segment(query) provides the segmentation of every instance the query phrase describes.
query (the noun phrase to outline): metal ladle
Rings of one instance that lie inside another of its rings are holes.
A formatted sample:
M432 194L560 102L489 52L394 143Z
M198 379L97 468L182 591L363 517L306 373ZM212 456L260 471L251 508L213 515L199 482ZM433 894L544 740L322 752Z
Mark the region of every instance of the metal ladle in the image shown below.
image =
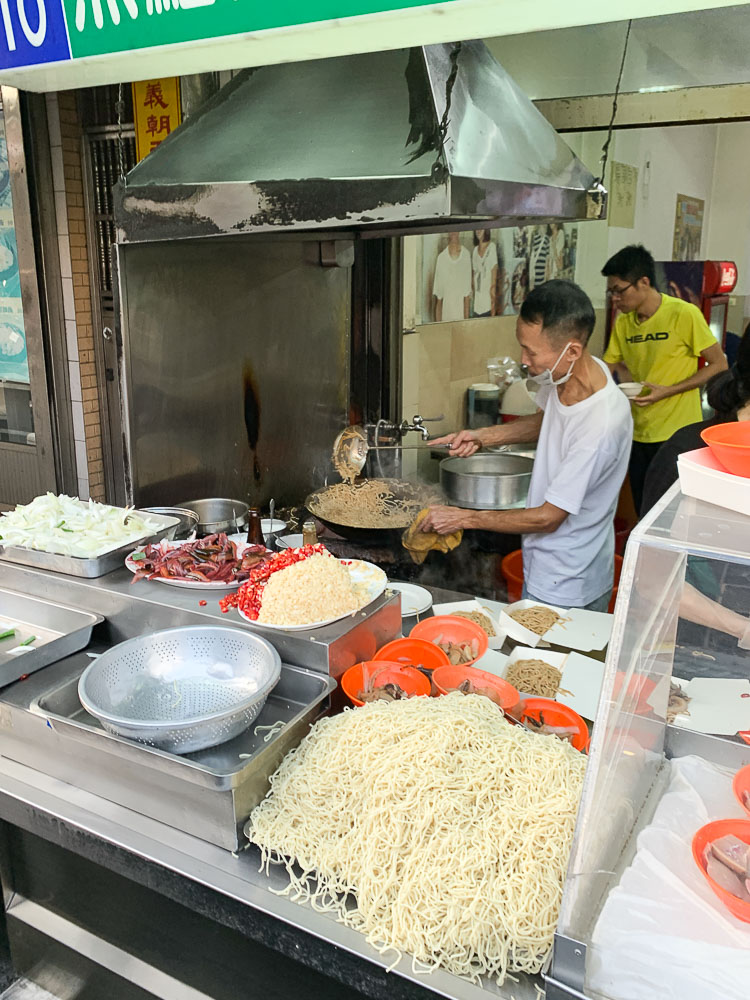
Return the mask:
M344 475L343 470L351 470L355 475L361 472L365 464L370 447L365 429L360 425L349 425L335 439L332 452L332 459L334 466L340 474ZM391 450L430 450L435 448L443 450L450 450L450 444L431 445L428 441L425 446L413 445L383 445L373 446L376 451Z

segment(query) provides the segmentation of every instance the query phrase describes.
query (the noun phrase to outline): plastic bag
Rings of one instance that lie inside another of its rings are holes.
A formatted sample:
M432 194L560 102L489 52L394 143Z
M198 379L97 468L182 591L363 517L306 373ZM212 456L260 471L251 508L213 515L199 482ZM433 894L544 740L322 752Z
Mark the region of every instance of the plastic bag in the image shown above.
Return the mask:
M494 357L487 360L487 371L488 381L492 382L500 387L501 391L505 390L514 382L522 378L521 370L519 364L511 358L507 357L500 358Z
M587 988L616 1000L746 1000L750 992L750 925L734 918L714 894L692 858L692 838L697 829L711 821L724 818L747 818L731 792L732 773L695 756L673 759L671 781L656 810L653 821L638 836L636 856L605 903L594 930L587 960Z

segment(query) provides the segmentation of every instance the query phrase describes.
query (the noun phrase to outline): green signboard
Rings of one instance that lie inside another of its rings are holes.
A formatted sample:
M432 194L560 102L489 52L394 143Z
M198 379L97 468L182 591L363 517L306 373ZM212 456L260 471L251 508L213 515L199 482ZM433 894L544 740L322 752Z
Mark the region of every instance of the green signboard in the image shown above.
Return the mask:
M349 18L357 16L413 9L433 4L435 0L266 0L262 3L257 0L16 0L15 4L0 0L3 16L0 22L0 69L31 67L43 64L206 40L219 39L267 30Z

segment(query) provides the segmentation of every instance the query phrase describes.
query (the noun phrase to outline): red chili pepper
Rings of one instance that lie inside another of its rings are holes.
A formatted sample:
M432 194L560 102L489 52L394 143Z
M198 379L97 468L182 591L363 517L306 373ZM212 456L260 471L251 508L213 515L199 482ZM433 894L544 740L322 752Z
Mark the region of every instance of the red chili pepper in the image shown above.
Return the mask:
M205 606L207 605L207 601L205 600L200 600L199 603L200 606Z

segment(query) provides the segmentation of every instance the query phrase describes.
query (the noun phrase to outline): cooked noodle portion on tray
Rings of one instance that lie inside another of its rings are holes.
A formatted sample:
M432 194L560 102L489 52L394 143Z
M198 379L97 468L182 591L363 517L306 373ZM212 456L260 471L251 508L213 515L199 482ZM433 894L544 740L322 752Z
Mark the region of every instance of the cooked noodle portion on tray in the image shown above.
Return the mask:
M539 697L554 699L559 689L562 675L559 670L540 659L525 659L516 661L508 666L504 679L511 685L521 692Z
M338 920L361 931L374 947L397 962L402 952L410 954L414 970L427 972L439 967L476 982L485 975L501 982L513 972L539 973L552 947L587 758L563 741L510 725L489 698L452 693L439 698L419 698L373 703L320 720L272 776L270 794L252 813L245 832L261 850L262 863L286 865L291 899L335 914Z
M566 620L552 609L538 605L530 608L510 612L510 617L524 627L538 635L543 635L555 625Z
M349 527L370 528L404 528L410 525L421 508L438 498L429 488L414 486L403 481L379 479L366 479L357 483L335 483L316 491L307 498L306 505L310 512L325 521Z

